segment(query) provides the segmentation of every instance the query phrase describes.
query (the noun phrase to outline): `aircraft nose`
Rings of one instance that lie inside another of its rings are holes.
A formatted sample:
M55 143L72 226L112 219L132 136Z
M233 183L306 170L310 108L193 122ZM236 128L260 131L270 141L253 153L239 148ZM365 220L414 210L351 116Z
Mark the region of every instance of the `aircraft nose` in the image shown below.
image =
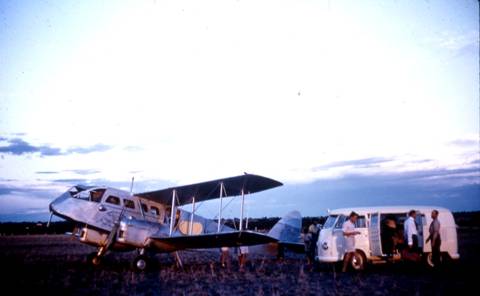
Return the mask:
M66 199L71 197L70 193L67 190L66 192L62 194L53 200L49 205L49 211L56 215L62 214L60 212L60 204L64 202Z

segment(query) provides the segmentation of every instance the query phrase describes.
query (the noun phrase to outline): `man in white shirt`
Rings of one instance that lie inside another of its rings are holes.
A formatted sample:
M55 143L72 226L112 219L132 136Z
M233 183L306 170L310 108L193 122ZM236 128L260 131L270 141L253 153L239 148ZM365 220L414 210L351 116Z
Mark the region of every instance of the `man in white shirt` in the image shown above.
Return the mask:
M348 220L343 223L342 228L343 233L345 242L345 252L343 264L342 272L346 272L348 266L353 258L355 251L355 236L361 233L355 230L355 224L359 215L355 212L351 212Z
M418 248L418 233L415 221L416 215L416 211L412 209L409 213L409 217L405 220L404 225L404 236L405 240L408 244L409 249L412 251L416 251Z

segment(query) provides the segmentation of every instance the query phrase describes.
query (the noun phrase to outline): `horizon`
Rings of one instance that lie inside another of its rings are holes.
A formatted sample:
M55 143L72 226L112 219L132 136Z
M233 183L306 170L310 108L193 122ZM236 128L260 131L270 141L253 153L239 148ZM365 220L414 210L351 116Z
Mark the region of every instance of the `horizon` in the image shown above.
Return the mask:
M282 182L285 186L246 197L246 213L249 217L282 216L291 210L299 210L303 216L323 215L328 209L358 206L411 204L441 206L454 211L479 211L480 205L479 2L474 0L401 3L396 1L376 2L287 1L209 0L201 2L187 0L170 3L166 1L104 1L34 3L20 1L0 3L0 133L0 221L49 217L48 203L75 184L108 186L129 190L131 177L135 176L134 193L234 176L245 172L262 175ZM219 201L202 202L198 215L215 217ZM239 198L231 202L223 215L239 217Z

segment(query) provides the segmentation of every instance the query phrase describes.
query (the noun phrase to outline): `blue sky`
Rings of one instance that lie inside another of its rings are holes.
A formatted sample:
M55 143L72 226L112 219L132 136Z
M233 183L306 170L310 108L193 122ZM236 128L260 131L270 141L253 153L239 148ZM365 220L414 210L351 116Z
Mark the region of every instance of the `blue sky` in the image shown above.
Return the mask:
M109 185L127 188L131 177L135 175L137 192L251 172L271 177L283 182L285 186L247 198L247 212L252 216L280 216L292 209L298 209L305 215L324 215L328 209L353 205L398 204L433 204L457 210L480 210L479 99L479 25L477 1L241 1L54 1L1 1L0 6L0 220L45 219L51 199L75 183ZM213 201L201 206L202 215L214 216L218 204ZM238 215L238 201L234 199L227 214Z

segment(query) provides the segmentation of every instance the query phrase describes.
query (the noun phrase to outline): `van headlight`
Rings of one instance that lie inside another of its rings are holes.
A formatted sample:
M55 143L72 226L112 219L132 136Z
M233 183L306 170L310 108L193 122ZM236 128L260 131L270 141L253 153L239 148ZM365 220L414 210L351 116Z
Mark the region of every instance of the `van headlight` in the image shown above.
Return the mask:
M328 248L328 243L327 242L323 242L322 245L322 249L327 250Z

